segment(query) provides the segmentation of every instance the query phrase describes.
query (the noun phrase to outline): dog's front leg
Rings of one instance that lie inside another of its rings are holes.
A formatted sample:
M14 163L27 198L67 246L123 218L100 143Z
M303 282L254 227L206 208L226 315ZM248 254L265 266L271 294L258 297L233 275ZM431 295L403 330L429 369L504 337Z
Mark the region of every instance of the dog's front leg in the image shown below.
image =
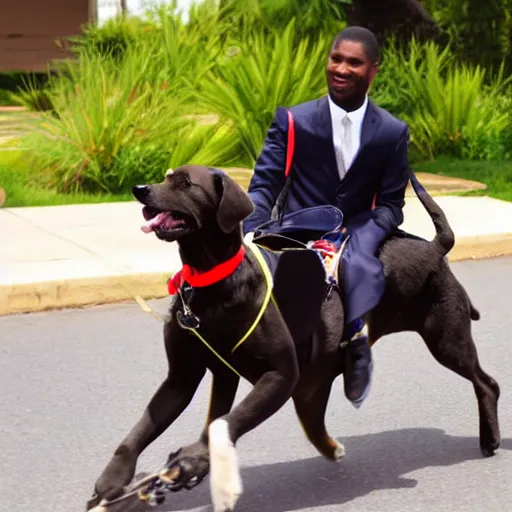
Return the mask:
M210 424L218 418L225 415L230 411L235 398L240 378L229 369L222 368L216 370L213 374L209 408L205 424L198 441L188 446L181 448L176 452L169 455L168 465L169 469L179 468L178 476L174 480L173 490L177 491L185 487L189 489L199 484L209 472L209 468L208 431Z
M131 430L115 451L114 455L97 481L95 487L96 494L100 500L104 498L110 500L122 494L124 486L128 484L134 475L137 459L142 451L171 425L190 403L206 371L206 367L194 354L189 343L178 336L172 339L170 335L172 328L166 326L165 337L169 368L167 379L159 387L137 423Z
M281 354L282 358L277 358L269 363L280 368L265 373L257 382L251 391L242 402L228 414L212 422L209 428L210 476L212 502L215 512L224 512L233 510L236 503L242 492L242 484L235 446L237 439L247 432L255 428L282 407L291 396L297 382L299 372L294 349L291 345L286 352Z

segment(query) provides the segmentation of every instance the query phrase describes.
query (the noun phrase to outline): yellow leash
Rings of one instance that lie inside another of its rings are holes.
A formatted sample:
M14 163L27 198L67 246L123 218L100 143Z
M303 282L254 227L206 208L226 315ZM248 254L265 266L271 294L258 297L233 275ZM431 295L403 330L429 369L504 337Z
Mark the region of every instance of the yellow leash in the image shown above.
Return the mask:
M269 268L263 256L259 247L251 242L247 245L253 252L263 271L267 287L265 297L259 312L256 318L250 328L237 344L234 347L231 352L233 354L236 349L251 335L259 323L268 305L272 295L273 285L273 279Z
M264 275L267 287L265 297L259 312L251 326L245 334L236 344L231 351L232 355L235 350L241 346L254 331L259 323L272 297L273 281L270 270L258 246L251 242L246 244L252 251L261 267ZM196 328L191 328L180 324L182 328L191 331L213 354L238 376L241 377L240 373L214 349L207 341L197 330Z

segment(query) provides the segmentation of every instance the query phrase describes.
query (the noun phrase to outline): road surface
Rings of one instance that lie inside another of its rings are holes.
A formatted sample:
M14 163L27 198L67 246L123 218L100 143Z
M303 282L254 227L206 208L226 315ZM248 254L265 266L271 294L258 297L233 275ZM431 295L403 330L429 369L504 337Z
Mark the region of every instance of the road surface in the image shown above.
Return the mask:
M512 286L512 258L457 263L452 266L483 315L473 328L482 365L501 384L500 416L503 442L496 457L481 459L478 446L477 408L472 386L434 361L417 335L408 333L386 337L376 345L373 390L360 411L353 408L344 397L341 378L335 382L328 409L327 424L331 434L345 444L347 454L340 464L323 460L306 440L289 403L266 423L240 440L238 448L245 490L236 512L327 511L365 512L460 511L504 512L512 510ZM166 372L159 322L132 303L78 310L0 317L0 385L2 400L0 419L0 511L9 512L60 512L83 511L96 479L115 447L137 418ZM138 472L157 469L170 451L197 438L205 418L210 379L206 377L193 402L178 421L141 456ZM207 479L196 490L171 495L160 511L211 511ZM238 400L250 389L245 383L239 390ZM168 300L151 303L164 311Z

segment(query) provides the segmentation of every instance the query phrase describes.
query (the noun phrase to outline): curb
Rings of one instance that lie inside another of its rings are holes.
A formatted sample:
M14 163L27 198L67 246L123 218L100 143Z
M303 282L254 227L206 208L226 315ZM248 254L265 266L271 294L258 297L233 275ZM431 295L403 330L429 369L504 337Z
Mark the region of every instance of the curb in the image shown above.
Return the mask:
M137 301L168 297L166 284L170 273L145 273L92 278L83 278L4 286L0 286L0 316L14 314L46 311L67 308L80 308L121 302L129 300ZM491 258L512 255L512 234L498 234L492 235L469 237L461 237L447 257L450 262Z
M170 277L169 273L146 273L101 277L72 279L0 286L0 316L21 313L38 312L57 309L87 307L120 302L129 300L161 298L167 296L167 281Z
M502 234L485 235L470 237L460 237L451 251L448 256L450 262L479 259L486 259L512 255L512 233L504 233Z

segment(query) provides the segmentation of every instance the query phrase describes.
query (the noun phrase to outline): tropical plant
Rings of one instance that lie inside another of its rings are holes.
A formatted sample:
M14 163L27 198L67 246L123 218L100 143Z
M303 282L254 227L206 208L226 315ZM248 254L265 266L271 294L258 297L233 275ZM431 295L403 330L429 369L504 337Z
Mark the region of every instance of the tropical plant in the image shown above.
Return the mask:
M463 64L454 64L445 68L435 65L427 58L421 65L409 66L407 77L407 93L410 103L415 105L413 112L404 116L411 128L412 142L426 155L432 158L441 154L445 154L457 157L467 158L470 152L472 158L497 158L500 150L492 141L497 141L509 124L509 114L500 110L501 96L508 81L500 74L487 87L485 70L478 66L473 67ZM494 151L484 151L485 146L490 148L494 145Z
M405 48L399 48L390 41L384 52L383 64L371 89L371 96L377 103L408 123L411 131L412 149L423 158L434 158L442 154L461 158L484 159L499 158L503 153L503 133L510 117L502 108L509 80L505 76L503 66L499 73L492 75L480 67L460 63L449 46L443 48L431 42L421 44L414 40Z
M471 63L496 71L504 62L507 72L512 72L512 0L490 0L486 2L479 0L423 0L423 2L441 28L449 35L453 49L457 56L467 63Z
M39 167L48 171L48 177L62 191L123 191L139 180L160 177L165 166L179 161L180 155L192 160L195 153L213 165L232 162L236 156L233 143L226 135L229 130L227 126L205 126L189 115L197 113L198 108L186 102L190 100L190 87L194 87L216 63L221 46L214 33L207 48L200 41L206 36L203 24L198 24L194 30L186 30L180 19L169 16L162 10L155 13L158 29L145 39L134 40L121 59L114 55L108 56L98 51L80 53L75 62L69 61L61 67L47 92L53 107L52 114L43 116L36 132L22 140L22 144Z
M410 93L409 88L411 84L409 75L411 69L420 74L418 80L422 82L425 69L437 70L442 74L453 61L453 56L448 47L442 49L432 43L420 43L413 38L407 47L400 46L392 37L383 50L382 64L370 91L371 96L379 106L388 110L395 115L401 118L412 115L417 106L415 97Z
M85 25L81 34L76 36L70 36L66 39L71 43L70 48L76 55L100 55L118 60L122 60L127 50L138 40L146 35L148 31L152 29L151 24L147 21L137 17L116 16L99 25L92 23Z
M292 18L296 20L295 30L298 37L315 37L319 34L330 34L331 38L346 25L346 20L344 7L352 1L350 0L220 0L219 6L222 19L229 19L237 31L237 37L250 34L263 32L267 34L277 30L283 30Z
M295 32L295 22L293 19L281 34L276 31L271 35L255 34L233 46L230 57L226 59L208 74L208 79L200 83L195 95L198 105L204 110L217 114L222 121L230 124L234 136L239 142L243 152L240 158L249 165L252 165L260 152L265 135L278 106L289 106L316 98L326 92L324 68L330 37L320 36L314 43L305 38L297 42Z

